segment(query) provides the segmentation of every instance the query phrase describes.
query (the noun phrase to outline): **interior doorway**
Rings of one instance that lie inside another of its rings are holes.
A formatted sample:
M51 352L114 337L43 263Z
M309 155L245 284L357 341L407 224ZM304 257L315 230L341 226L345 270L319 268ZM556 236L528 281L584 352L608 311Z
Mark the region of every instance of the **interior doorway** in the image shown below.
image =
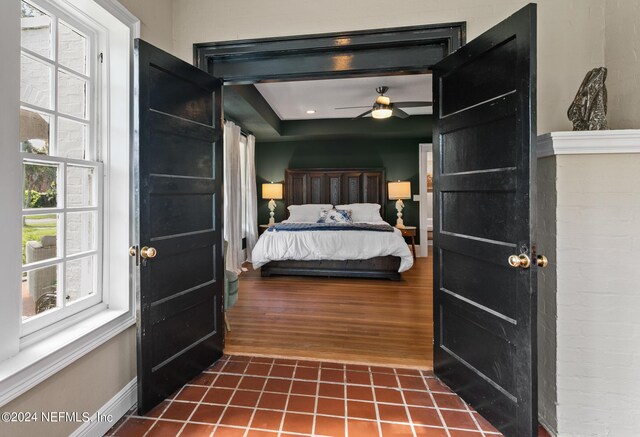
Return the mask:
M535 5L530 5L452 54L452 41L464 42L463 26L439 26L353 33L349 35L327 35L236 43L215 44L196 48L196 63L215 77L230 83L329 76L348 76L396 71L421 72L435 68L436 137L434 184L435 209L434 219L434 272L435 372L474 405L508 435L533 435L535 431L535 318L535 278L536 256L533 235L535 216L530 207L536 196L529 182L535 170L530 148L535 134ZM506 292L515 291L518 297L507 300L514 308L497 308L491 293L496 284ZM484 144L495 148L485 156L479 151ZM470 209L480 214L477 220L465 213ZM494 283L489 290L482 283ZM476 272L474 276L465 275L465 271ZM479 137L487 141L474 141Z

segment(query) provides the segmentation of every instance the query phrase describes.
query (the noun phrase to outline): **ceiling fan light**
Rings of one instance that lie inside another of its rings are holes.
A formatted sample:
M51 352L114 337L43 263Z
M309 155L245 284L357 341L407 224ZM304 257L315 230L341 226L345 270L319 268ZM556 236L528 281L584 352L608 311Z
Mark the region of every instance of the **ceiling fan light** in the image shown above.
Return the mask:
M390 103L390 98L386 96L378 96L376 100L376 103L383 105L389 105Z
M388 118L392 116L392 110L388 108L377 108L379 109L374 109L371 113L372 117L376 119L383 119Z

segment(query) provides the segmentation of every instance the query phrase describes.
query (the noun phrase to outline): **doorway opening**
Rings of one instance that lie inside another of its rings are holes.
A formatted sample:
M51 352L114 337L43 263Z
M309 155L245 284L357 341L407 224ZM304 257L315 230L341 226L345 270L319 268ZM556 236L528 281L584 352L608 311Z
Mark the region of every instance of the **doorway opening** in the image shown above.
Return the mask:
M359 74L418 73L431 69L434 73L435 128L434 217L434 281L435 373L509 435L533 435L535 431L535 285L536 257L533 233L535 218L530 205L536 194L529 183L535 171L530 148L535 138L535 5L529 5L454 53L442 52L443 45L450 49L451 38L441 38L452 28L435 27L422 32L413 28L394 31L354 33L348 36L330 35L222 44L207 56L196 49L196 61L211 74L217 113L221 114L219 81L235 84L330 76L352 77ZM348 187L379 184L383 176L364 170L345 179ZM180 196L176 190L185 185L184 181L157 186ZM301 180L320 185L327 175L307 175ZM171 110L170 101L161 97L150 103ZM218 171L216 181L209 185L213 191L220 184ZM181 342L200 341L185 334ZM193 94L202 92L192 87ZM218 126L210 127L219 134ZM396 194L399 201L406 197Z

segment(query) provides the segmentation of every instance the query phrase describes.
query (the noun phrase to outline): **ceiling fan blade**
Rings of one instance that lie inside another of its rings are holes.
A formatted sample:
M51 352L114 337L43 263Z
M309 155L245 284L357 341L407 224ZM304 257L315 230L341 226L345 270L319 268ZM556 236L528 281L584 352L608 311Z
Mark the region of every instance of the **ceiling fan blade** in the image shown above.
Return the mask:
M403 102L394 102L394 105L400 107L423 107L432 106L434 102L424 101L407 101Z
M365 108L372 106L370 105L365 105L361 106L357 106L345 107L340 107L334 108L335 110L348 109Z
M410 116L409 115L409 114L399 108L394 105L392 108L392 115L399 118L404 119Z
M373 109L371 109L353 118L355 119L362 118L367 115L373 111Z

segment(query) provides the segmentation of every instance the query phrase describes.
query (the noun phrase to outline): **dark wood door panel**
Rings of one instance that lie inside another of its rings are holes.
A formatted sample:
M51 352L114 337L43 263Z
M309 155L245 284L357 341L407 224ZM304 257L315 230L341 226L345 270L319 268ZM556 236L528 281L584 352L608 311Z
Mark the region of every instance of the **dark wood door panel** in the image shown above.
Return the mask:
M536 267L534 262L528 269L510 267L508 256L523 254L534 260L535 198L535 157L531 149L536 137L535 127L536 15L535 5L529 5L446 58L434 67L434 206L434 372L507 436L535 436L537 427L536 322Z
M484 52L477 52L465 63L459 66L442 76L439 84L442 98L440 102L440 113L443 117L514 91L518 83L516 71L518 59L517 42L515 37L511 37L499 44L491 47ZM477 41L476 46L480 45L484 41ZM500 76L500 80L494 79ZM492 37L501 38L496 35Z
M224 332L222 327L223 261L222 226L221 222L222 130L221 82L200 70L140 40L135 41L135 73L134 145L138 156L139 192L139 246L152 246L157 252L154 258L141 259L140 268L138 342L138 411L144 414L211 364L222 355Z
M213 97L210 91L216 82L212 76L206 77L189 77L190 73L176 62L163 68L152 63L157 60L152 58L147 70L149 85L153 90L162 90L162 92L154 92L149 95L149 109L172 115L205 125L210 126L213 119ZM160 59L157 59L158 63L164 62ZM171 72L172 67L176 70Z
M517 304L512 297L513 293L517 288L517 272L512 268L504 265L504 261L500 263L494 263L449 250L441 246L441 263L442 267L441 276L441 290L454 294L462 299L466 299L512 320L517 316ZM484 289L491 289L493 293L485 293Z
M154 154L150 157L149 172L155 174L167 174L183 176L211 178L216 176L212 173L215 156L211 145L215 140L215 130L207 126L192 123L182 119L153 111L149 115L150 123L159 128L150 132L150 142L154 144Z

